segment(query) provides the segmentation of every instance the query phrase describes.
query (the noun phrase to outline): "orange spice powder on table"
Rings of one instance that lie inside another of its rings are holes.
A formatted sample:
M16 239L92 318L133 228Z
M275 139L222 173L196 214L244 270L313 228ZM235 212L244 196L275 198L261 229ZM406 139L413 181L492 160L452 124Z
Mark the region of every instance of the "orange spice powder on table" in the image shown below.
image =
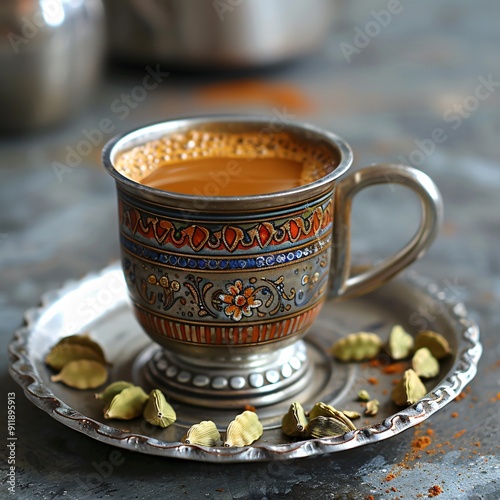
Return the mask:
M443 490L439 485L435 485L428 489L429 494L427 495L430 497L434 497L440 495L443 491Z
M432 442L432 438L427 435L417 437L411 442L412 449L413 451L422 450L428 447Z
M413 468L412 462L420 459L424 450L427 455L445 454L445 446L452 450L454 445L450 441L435 443L433 441L433 436L435 436L435 431L431 428L426 428L419 425L414 428L414 437L411 443L410 450L401 461L394 465L389 473L383 478L383 482L387 482L391 481L400 475L405 470ZM430 497L434 497L439 495L444 492L443 488L439 485L434 485L428 488L427 494L419 494L415 497L420 498L425 496ZM466 428L454 434L454 439L458 438L466 432ZM478 441L472 445L480 447L481 443Z
M404 470L412 468L411 463L421 458L423 450L430 456L438 452L435 450L427 450L431 445L433 441L431 436L435 433L432 429L424 429L417 426L414 431L414 437L410 445L410 451L406 453L404 458L392 467L391 471L387 474L383 480L384 482L388 482L394 479Z
M245 79L247 80L226 81L209 85L198 91L198 98L205 104L225 104L248 105L257 104L276 107L280 110L285 109L289 112L305 112L310 111L314 108L310 100L299 88L288 83L268 82L259 80Z
M471 389L470 387L466 387L454 400L454 401L458 402L462 400L470 393Z
M500 401L500 392L499 392L495 395L497 396L493 396L489 398L489 402L494 403L497 401Z

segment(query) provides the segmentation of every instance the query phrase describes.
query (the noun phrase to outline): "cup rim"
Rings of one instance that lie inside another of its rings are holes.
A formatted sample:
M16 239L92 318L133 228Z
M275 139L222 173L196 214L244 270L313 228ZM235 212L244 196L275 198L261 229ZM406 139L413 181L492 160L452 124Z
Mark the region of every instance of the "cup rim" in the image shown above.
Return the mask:
M340 160L337 166L328 174L312 182L291 189L263 194L236 196L199 196L157 189L140 183L129 178L120 173L114 166L114 161L118 153L179 130L186 131L206 124L235 124L255 126L261 123L263 127L269 126L276 117L261 115L227 114L207 114L202 115L171 118L140 127L115 136L104 145L102 152L102 161L105 169L115 180L136 192L138 191L148 198L159 200L166 200L186 207L196 202L204 203L206 207L213 206L213 208L232 206L234 211L234 203L242 203L250 205L271 206L291 197L297 201L308 198L315 193L324 191L325 187L332 183L349 169L353 160L353 153L346 141L339 136L310 123L295 121L285 121L283 130L298 133L312 138L324 140L337 151Z

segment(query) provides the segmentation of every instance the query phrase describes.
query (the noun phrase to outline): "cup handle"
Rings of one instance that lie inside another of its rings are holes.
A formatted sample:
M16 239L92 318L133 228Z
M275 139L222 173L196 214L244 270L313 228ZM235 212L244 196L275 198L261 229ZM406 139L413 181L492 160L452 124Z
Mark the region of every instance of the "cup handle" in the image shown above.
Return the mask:
M433 240L442 221L443 211L441 195L433 181L423 172L410 167L396 164L380 164L358 170L339 182L336 188L334 211L333 258L331 272L331 283L329 294L333 297L345 298L366 293L382 285L418 258L422 256ZM369 186L389 183L403 185L413 190L419 197L422 207L420 224L413 238L399 251L394 255L358 274L351 276L350 223L352 201L356 193Z

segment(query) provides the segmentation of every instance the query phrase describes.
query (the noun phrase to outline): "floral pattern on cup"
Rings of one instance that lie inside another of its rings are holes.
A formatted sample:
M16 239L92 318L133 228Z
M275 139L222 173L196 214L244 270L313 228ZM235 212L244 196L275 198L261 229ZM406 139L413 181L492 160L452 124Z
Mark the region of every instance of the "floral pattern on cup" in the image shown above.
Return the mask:
M254 286L248 285L244 287L241 280L237 279L234 283L230 283L226 285L226 293L219 294L219 298L223 303L227 304L224 309L224 313L229 317L235 321L240 321L242 316L251 317L253 314L253 310L261 306L263 302L255 297L257 291Z

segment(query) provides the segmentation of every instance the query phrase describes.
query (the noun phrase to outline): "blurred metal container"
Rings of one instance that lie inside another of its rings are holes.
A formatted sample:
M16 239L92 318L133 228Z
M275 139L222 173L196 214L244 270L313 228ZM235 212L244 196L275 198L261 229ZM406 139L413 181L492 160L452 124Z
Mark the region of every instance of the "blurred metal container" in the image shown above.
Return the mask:
M101 0L1 0L0 8L0 131L26 131L60 122L79 110L87 100L100 73L105 37L104 9Z
M333 0L105 0L108 25L108 42L112 55L116 58L134 63L148 63L167 62L189 68L244 68L271 65L302 56L316 50L324 40L332 19Z

